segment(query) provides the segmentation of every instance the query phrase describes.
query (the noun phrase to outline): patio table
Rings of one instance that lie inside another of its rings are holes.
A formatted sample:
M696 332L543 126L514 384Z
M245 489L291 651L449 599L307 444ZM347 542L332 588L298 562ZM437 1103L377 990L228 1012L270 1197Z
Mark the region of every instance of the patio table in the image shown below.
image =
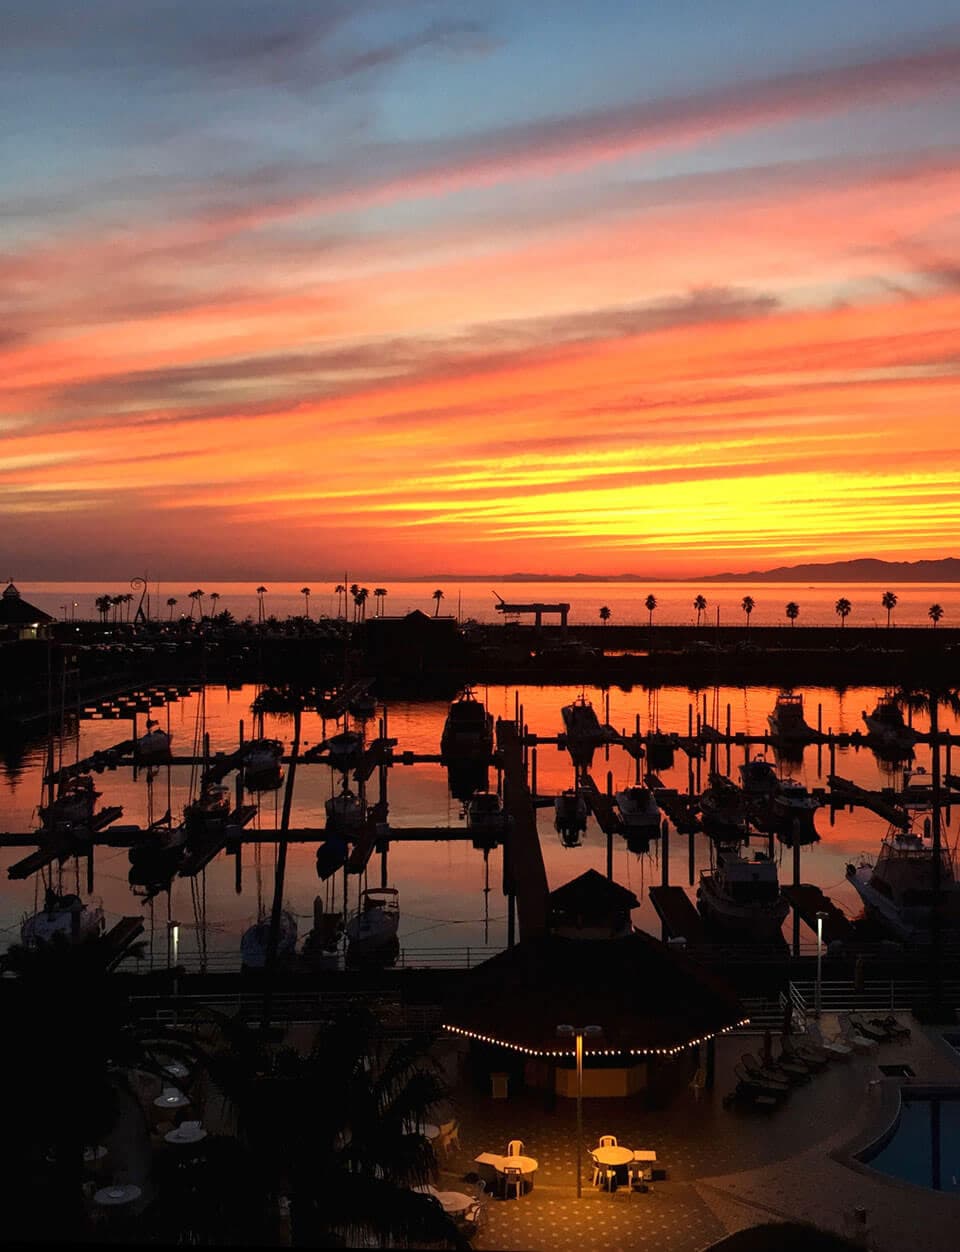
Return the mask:
M142 1192L140 1187L134 1184L124 1184L103 1188L96 1192L93 1198L95 1203L102 1206L119 1206L133 1202L141 1196Z
M166 1089L157 1097L153 1101L154 1106L163 1109L172 1109L181 1108L187 1106L190 1102L189 1098L176 1090L170 1089Z
M609 1146L605 1147L599 1147L592 1150L592 1156L599 1164L607 1166L620 1166L628 1164L634 1160L634 1153L632 1149L619 1146Z
M167 1142L175 1144L188 1144L202 1141L207 1135L207 1131L200 1127L194 1129L181 1126L171 1131L167 1132L164 1137Z
M473 1197L462 1193L454 1192L439 1192L435 1195L447 1213L454 1214L464 1212L473 1202Z

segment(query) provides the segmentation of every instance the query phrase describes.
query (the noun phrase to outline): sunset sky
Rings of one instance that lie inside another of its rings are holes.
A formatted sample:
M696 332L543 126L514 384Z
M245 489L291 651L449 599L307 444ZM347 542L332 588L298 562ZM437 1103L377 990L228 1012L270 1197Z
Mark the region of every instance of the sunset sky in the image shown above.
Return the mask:
M0 139L4 189L0 223L0 491L2 576L41 578L322 578L348 567L367 578L500 571L690 574L862 556L902 559L960 554L960 13L954 0L477 0L469 5L428 0L0 0Z

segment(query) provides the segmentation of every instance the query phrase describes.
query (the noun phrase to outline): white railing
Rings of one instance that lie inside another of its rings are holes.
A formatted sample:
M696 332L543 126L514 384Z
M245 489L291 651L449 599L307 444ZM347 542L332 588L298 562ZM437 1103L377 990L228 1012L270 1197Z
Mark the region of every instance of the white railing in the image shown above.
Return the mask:
M866 980L860 983L852 981L822 981L820 989L821 1012L838 1013L853 1011L904 1011L929 997L930 979ZM814 1013L816 1002L816 981L798 980L789 983L789 994L795 1013L804 1018ZM941 982L942 994L947 1003L960 1004L960 980L946 979Z
M391 968L418 969L470 969L502 951L502 947L490 945L435 948L402 947ZM177 966L187 974L210 973L235 973L240 971L241 961L239 950L212 950L203 955L195 951L180 950L177 959ZM138 961L132 956L124 959L117 967L123 973L154 973L170 967L165 951L160 957L156 954L151 962L149 955ZM340 953L338 968L345 967Z

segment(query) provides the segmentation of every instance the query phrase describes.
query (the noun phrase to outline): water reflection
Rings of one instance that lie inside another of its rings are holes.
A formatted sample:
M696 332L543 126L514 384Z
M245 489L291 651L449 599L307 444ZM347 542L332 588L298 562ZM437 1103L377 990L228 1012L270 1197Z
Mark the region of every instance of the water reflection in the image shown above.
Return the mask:
M163 965L168 947L167 919L182 923L181 950L187 956L205 942L210 950L238 954L240 935L255 922L272 889L275 846L270 837L279 825L282 789L250 796L256 812L249 830L264 834L233 856L219 855L197 880L175 879L171 890L147 905L131 896L127 848L99 847L95 856L95 891L111 924L124 914L142 912L148 921L148 961ZM506 903L500 890L501 848L485 854L464 837L449 841L392 842L389 847L389 882L400 891L399 941L404 948L437 948L506 943ZM587 694L614 728L631 735L639 717L641 731L683 736L701 720L735 733L763 733L778 692L768 688L713 688L705 692L676 687L658 689L654 709L643 688ZM387 773L389 820L393 827L448 827L467 836L462 807L473 791L490 786L492 770L445 769L437 762L394 765ZM859 899L845 881L844 865L864 850L876 850L887 826L881 817L860 809L818 810L819 843L803 847L802 880L819 885L853 916L860 912ZM96 778L105 805L123 805L123 822L146 826L170 814L178 822L197 790L188 766L168 765L136 770L106 766ZM815 744L772 755L777 770L811 788L824 785L831 771L871 789L900 784L902 761L887 760L861 738L830 748ZM37 827L45 744L20 738L0 745L6 772L0 781L4 830L23 833ZM560 708L577 700L580 686L548 687L491 687L476 693L495 717L513 719L518 702L531 732L554 739L564 731ZM538 809L543 854L551 890L590 868L606 873L607 842L591 816L573 846L564 846L552 829L555 809ZM298 918L302 935L314 925L317 891L335 896L330 913L342 908L343 874L335 873L323 884L316 873L318 840L289 845L284 905ZM397 740L395 751L438 756L447 701L389 701L389 735ZM726 744L709 746L706 758L693 760L682 750L657 771L666 785L685 795L703 792L710 768L735 779L757 746ZM210 687L202 704L211 753L236 751L242 722L249 742L254 688ZM617 838L612 843L613 877L641 897L634 923L658 935L660 925L644 889L663 872L658 843L648 853ZM338 793L342 774L320 764L302 764L297 771L291 826L323 829L327 800ZM55 762L69 762L130 738L129 720L97 720L71 726L54 750ZM844 710L837 691L815 687L804 692L809 723L826 731L840 727L844 712L873 708L882 693L879 689L846 690ZM4 873L0 893L0 945L15 938L22 915L35 911L43 890L39 880L9 881ZM536 791L550 799L577 785L569 754L553 742L536 747ZM673 831L668 850L670 882L690 887L709 862L708 840L696 835L691 845ZM187 752L197 739L200 700L193 694L155 713L174 736L174 751ZM600 747L594 757L616 791L637 781L637 763L617 744ZM313 712L303 714L303 752L323 742L332 727ZM266 714L262 735L280 740L289 752L291 723ZM70 889L79 888L83 868L67 862L57 877ZM348 903L352 909L366 878L350 877ZM930 765L930 747L920 742L914 749L916 763ZM23 848L0 852L4 869L24 856ZM375 851L368 870L372 881L383 867ZM944 712L943 728L956 732L956 723ZM918 715L915 728L923 734L928 726ZM496 886L484 897L488 873ZM485 927L485 900L491 905Z

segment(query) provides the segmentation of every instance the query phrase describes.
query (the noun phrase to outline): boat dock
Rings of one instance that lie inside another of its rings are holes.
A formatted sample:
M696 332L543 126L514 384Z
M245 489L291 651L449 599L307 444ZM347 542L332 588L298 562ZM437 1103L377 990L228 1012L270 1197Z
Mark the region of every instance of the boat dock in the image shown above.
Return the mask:
M701 825L695 813L694 797L685 796L673 788L667 788L656 774L648 773L645 776L645 783L653 792L658 805L672 823L679 834L694 834L701 830Z
M810 930L817 934L817 912L825 913L822 924L822 942L827 945L836 941L848 942L854 938L855 932L851 922L841 910L817 887L811 884L781 885L781 894L789 901L795 912Z
M139 938L144 930L144 919L139 916L123 916L101 939L104 957L104 967L107 972L113 971L128 954L130 948Z
M894 804L881 792L871 791L861 787L852 781L830 773L827 780L830 788L829 801L831 807L838 807L858 805L869 809L904 831L909 828L910 818L906 810Z
M521 737L515 723L500 719L497 723L496 731L498 748L501 754L504 776L504 807L513 820L504 830L504 880L508 898L508 946L512 944L512 915L511 898L515 896L521 937L532 937L546 933L549 888L537 826L536 813L525 775Z
M684 889L678 886L650 886L648 893L651 902L660 918L665 938L685 938L688 944L697 945L706 943L708 938L701 916Z

